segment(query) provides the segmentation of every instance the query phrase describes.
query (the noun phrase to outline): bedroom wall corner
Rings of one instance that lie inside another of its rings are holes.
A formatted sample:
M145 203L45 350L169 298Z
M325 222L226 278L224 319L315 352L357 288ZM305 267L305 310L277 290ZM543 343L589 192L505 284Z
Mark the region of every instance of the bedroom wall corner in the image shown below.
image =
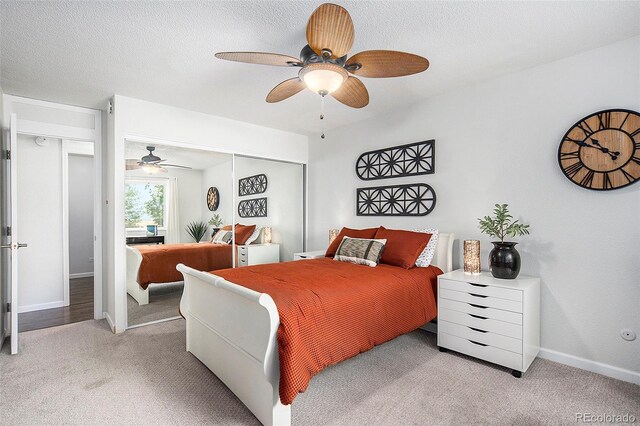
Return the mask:
M408 229L431 226L456 233L459 239L481 239L483 270L488 270L487 260L492 241L478 231L477 218L490 213L494 203L509 203L513 214L531 225L532 236L517 239L523 260L522 274L542 276L541 344L547 351L585 360L596 368L596 363L640 374L640 338L630 342L620 338L620 329L630 328L640 334L640 318L637 314L640 268L637 255L640 250L640 184L613 191L591 191L578 187L567 179L558 166L557 149L564 132L582 117L607 108L640 109L640 36L443 94L385 116L366 120L327 132L327 138L311 137L309 144L309 249L324 249L328 244L327 233L330 228L384 226ZM354 168L355 160L362 152L429 139L436 139L436 173L432 175L367 182L357 179ZM434 212L423 218L369 217L355 216L355 188L425 181L438 193ZM454 267L461 267L459 247ZM427 73L411 78L429 78Z

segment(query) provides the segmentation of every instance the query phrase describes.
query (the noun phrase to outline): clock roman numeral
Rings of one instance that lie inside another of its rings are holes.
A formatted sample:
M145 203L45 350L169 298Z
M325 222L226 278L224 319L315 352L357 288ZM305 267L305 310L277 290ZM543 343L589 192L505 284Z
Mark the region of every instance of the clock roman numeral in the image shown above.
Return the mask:
M631 162L632 161L638 164L639 166L640 164L640 157L637 157L635 156L631 158Z
M579 150L575 150L577 151L565 152L561 152L560 154L560 158L563 160L575 159L579 159Z
M576 126L579 128L584 132L586 137L588 137L594 132L586 121L582 121Z
M604 172L603 175L603 189L609 189L613 187L612 182L611 180L608 172Z
M580 182L580 186L591 187L592 185L595 172L591 170L589 170Z
M581 162L577 162L569 166L564 169L567 174L570 178L573 178L584 166Z
M635 180L635 178L623 168L620 169L620 170L623 174L629 183Z
M573 139L567 136L567 137L564 138L564 141L572 142L580 146L583 146L587 144L584 141L578 140Z
M627 113L624 119L621 123L618 128L621 129L622 129L624 125L630 114L631 113Z
M640 128L637 129L632 133L629 135L633 138L636 138L634 137L640 134Z
M597 115L599 122L599 130L610 128L611 117L611 113L609 112L603 112L605 113L600 113Z

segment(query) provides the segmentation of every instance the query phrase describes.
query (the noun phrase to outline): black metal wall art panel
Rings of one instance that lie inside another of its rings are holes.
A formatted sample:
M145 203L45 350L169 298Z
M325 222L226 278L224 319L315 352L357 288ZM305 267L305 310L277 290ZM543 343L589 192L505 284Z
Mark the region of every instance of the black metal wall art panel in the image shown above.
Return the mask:
M243 196L259 194L266 192L268 182L265 173L256 175L240 179L239 180L239 196Z
M383 149L363 153L358 159L355 166L358 177L363 180L372 180L411 176L415 176L435 173L435 140L429 140L427 141L419 142Z
M424 216L430 213L434 209L436 202L436 194L434 190L430 185L421 183L417 184L412 184L398 185L364 188L357 188L357 216Z
M240 217L244 218L263 217L267 217L268 212L267 207L267 198L266 197L262 198L259 198L240 201L238 205L238 213Z

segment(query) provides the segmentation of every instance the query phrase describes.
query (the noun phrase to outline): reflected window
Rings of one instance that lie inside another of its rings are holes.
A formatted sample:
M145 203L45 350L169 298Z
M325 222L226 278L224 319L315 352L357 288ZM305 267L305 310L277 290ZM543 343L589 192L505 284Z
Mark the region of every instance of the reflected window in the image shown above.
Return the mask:
M157 225L159 229L164 227L166 223L167 211L167 204L168 181L164 179L158 179L148 178L146 179L126 179L125 184L125 225L127 230L142 229L146 229L147 225Z

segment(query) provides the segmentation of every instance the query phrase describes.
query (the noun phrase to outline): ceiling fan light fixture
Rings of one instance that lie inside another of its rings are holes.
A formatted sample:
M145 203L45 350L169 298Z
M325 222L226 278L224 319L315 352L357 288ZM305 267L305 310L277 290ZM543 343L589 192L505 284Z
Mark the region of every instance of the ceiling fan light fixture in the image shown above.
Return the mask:
M161 171L161 167L155 164L145 164L140 167L149 175L157 173Z
M310 64L302 68L299 73L299 77L310 90L323 96L327 95L339 89L343 83L348 77L348 72L341 66L329 63L319 63L315 64Z

